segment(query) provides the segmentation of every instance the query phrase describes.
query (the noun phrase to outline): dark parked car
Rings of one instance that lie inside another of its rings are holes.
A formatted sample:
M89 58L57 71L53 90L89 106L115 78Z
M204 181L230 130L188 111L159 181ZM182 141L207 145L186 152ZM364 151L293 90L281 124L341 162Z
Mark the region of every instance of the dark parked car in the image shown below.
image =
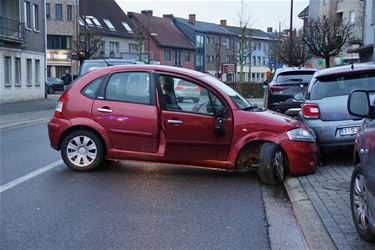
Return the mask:
M262 183L274 184L282 182L287 173L294 175L314 172L317 164L318 148L312 131L299 121L286 117L275 112L262 110L252 105L238 93L214 77L200 72L174 67L147 65L128 65L98 69L82 76L63 93L55 109L55 115L48 125L49 136L52 148L61 151L61 155L66 165L75 170L86 171L95 169L106 159L122 159L169 163L192 166L198 166L233 171L237 169L257 169ZM178 104L174 87L174 83L181 80L189 82L189 86L199 88L201 95L198 103L188 103ZM193 108L202 103L207 108Z
M133 64L143 64L142 62L134 61L136 60L122 59L94 59L92 60L85 60L82 64L80 68L79 76L84 74L88 72L90 69L103 68L101 67L115 66Z
M357 135L354 147L354 158L355 166L351 180L350 201L353 220L357 231L361 237L367 241L375 242L375 119L375 106L369 104L374 103L374 95L370 96L368 91L360 90L356 90L351 93L348 102L348 109L350 114L357 117L365 118Z
M324 69L316 72L309 86L304 98L304 104L299 115L299 119L313 130L314 130L317 140L319 146L324 149L346 147L352 147L354 143L355 137L361 125L362 121L348 113L346 102L347 103L349 95L353 89L375 90L375 64L357 64Z
M277 69L273 78L271 82L265 87L264 102L264 107L268 109L276 111L282 113L288 112L287 114L292 116L297 115L300 108L302 104L303 95L314 74L316 70L315 69L301 68L296 68L292 67L290 68L281 68Z
M60 91L64 91L64 81L58 78L54 77L47 77L47 80L45 84L45 88L47 93L50 94L54 94L56 92Z

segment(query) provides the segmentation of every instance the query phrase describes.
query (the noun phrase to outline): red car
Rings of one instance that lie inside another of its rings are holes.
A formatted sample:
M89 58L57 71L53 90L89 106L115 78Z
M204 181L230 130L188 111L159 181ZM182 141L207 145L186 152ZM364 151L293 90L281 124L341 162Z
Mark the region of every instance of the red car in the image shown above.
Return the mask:
M49 123L48 128L51 145L54 149L59 150L66 165L75 170L86 171L95 169L105 160L120 159L169 163L234 171L238 169L257 169L262 183L272 184L281 183L286 174L297 175L314 172L317 163L318 151L313 132L300 122L274 112L262 110L251 104L239 94L216 78L206 74L186 69L163 66L139 65L126 65L98 69L83 76L68 88L61 97L56 107L55 115ZM178 103L175 92L176 84L180 80L186 81L200 89L200 98L198 103L190 102Z

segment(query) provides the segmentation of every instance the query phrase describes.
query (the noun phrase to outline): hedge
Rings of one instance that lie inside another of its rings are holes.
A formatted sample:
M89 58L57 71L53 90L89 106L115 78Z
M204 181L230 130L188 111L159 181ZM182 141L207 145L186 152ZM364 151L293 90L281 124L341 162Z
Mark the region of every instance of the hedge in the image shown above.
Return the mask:
M263 98L264 94L264 90L263 85L262 83L254 82L246 82L241 84L238 82L225 82L226 84L238 92L243 96L246 98Z

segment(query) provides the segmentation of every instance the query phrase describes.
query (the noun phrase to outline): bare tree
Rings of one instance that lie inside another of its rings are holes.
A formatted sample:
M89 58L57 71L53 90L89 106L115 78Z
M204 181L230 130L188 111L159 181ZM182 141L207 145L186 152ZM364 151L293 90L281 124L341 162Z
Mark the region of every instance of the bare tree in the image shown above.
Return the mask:
M135 32L135 36L134 38L137 44L137 53L138 61L143 61L144 51L144 41L146 37L146 34L141 24L140 23L136 23Z
M326 67L330 67L330 58L339 54L342 48L346 42L350 34L350 27L349 23L345 23L338 18L333 18L325 17L322 19L319 18L315 20L310 19L308 23L305 27L305 33L303 37L304 42L309 49L312 54L318 57L321 57L325 59Z
M72 42L72 49L71 53L72 57L73 60L77 60L82 64L84 60L89 59L98 51L100 46L102 43L101 37L96 34L95 30L84 27L85 28L81 29L80 34L76 36Z
M282 63L284 63L290 66L303 66L309 57L309 54L303 40L303 34L298 34L297 32L293 32L292 36L285 37L280 39L279 44L280 42L279 47L280 48L278 52Z

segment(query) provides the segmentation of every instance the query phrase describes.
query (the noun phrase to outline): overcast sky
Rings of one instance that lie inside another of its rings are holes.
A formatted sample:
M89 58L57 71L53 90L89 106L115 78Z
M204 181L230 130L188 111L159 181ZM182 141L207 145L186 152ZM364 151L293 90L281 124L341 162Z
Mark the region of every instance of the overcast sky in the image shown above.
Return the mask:
M203 1L197 0L115 0L121 6L125 13L130 11L139 13L143 10L153 10L154 15L160 17L164 14L173 14L177 17L188 18L188 14L196 14L196 20L199 21L211 22L219 24L221 19L226 19L228 24L232 26L239 26L241 9L241 0L205 0ZM259 28L265 31L269 27L278 28L280 21L282 29L289 28L290 8L290 0L243 0L244 9L244 13L250 20L251 28ZM298 28L302 27L302 21L296 16L309 4L309 0L294 0L293 26Z

